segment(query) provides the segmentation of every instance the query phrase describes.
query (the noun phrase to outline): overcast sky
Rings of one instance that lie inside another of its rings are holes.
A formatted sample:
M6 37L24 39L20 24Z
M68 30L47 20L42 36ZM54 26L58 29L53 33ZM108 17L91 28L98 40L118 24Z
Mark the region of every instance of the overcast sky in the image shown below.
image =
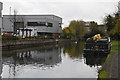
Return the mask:
M3 15L11 13L10 12L10 6L12 10L11 12L13 12L14 9L18 11L18 14L32 14L30 15L38 14L36 15L45 14L53 14L59 16L63 18L63 27L69 26L68 25L71 20L78 20L91 21L95 21L99 23L100 24L102 23L105 16L109 14L112 14L117 11L117 7L118 3L119 0L0 0L0 2L3 2Z

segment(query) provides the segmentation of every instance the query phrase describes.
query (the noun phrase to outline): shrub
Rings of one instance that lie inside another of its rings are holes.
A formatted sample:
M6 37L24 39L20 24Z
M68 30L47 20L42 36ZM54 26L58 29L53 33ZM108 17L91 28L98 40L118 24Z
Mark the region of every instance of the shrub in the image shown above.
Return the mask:
M5 35L2 35L2 40L5 41L14 40L18 40L19 38L15 36L7 34L3 34Z

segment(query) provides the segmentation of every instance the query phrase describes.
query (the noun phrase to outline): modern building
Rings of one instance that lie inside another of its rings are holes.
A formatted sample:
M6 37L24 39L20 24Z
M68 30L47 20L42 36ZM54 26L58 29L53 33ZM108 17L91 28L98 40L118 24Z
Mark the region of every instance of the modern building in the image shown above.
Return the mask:
M2 46L1 48L2 43L0 39L0 78L1 80L2 68ZM0 34L1 36L2 24L2 13L3 5L0 1Z
M17 29L21 28L25 29L23 28L35 28L37 29L37 33L40 34L58 34L62 32L62 28L61 26L62 22L62 18L54 15L3 15L3 32L11 33L15 33L13 32L17 33Z
M120 15L120 0L118 3L118 12Z
M3 5L1 1L0 4L0 33L1 35L2 27L2 13Z

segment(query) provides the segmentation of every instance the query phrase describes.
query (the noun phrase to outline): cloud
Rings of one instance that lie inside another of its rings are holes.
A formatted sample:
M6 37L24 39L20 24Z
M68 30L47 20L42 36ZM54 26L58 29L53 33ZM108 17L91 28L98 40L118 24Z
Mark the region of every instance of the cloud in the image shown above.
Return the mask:
M43 14L53 14L59 16L63 18L63 21L64 25L62 26L67 26L71 20L81 20L81 19L86 21L90 21L92 20L96 21L100 23L102 23L102 21L105 15L115 13L113 12L117 11L117 4L119 0L2 0L2 1L4 5L3 15L4 14L9 14L10 10L9 9L10 5L12 8L12 13L14 9L18 10L18 13L21 14L40 14L38 15Z

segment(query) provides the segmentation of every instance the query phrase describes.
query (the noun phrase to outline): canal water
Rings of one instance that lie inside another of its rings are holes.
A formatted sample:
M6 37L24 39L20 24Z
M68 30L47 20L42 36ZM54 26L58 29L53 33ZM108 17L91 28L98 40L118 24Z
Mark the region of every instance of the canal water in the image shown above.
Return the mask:
M103 64L106 58L105 56L89 55L84 56L83 54L84 42L79 42L77 43L73 42L71 43L58 44L56 45L44 46L29 48L25 49L4 51L2 53L2 64L0 65L2 70L1 70L2 72L1 77L4 78L97 78L98 76L98 72L101 68L101 64Z

